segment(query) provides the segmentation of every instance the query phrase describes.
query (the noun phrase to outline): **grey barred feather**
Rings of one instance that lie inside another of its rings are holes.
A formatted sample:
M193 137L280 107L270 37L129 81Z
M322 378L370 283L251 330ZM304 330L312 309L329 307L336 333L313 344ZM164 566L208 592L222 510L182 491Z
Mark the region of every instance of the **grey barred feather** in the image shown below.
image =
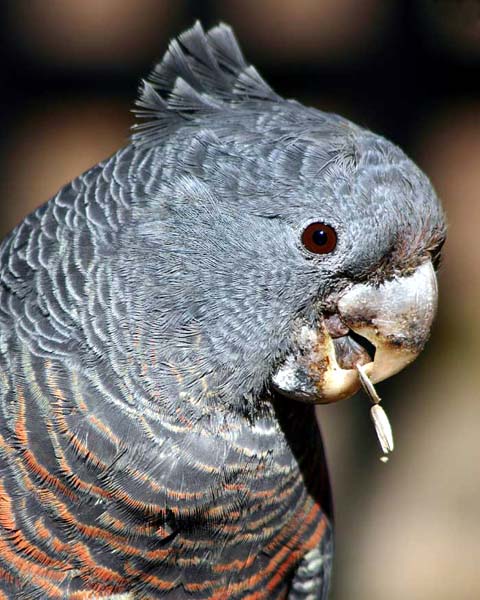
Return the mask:
M136 108L140 119L132 143L70 183L16 227L0 246L0 598L81 600L107 597L258 600L327 598L332 548L332 520L328 474L313 406L279 397L271 388L271 373L291 348L300 322L315 323L329 295L359 280L392 277L440 246L444 220L428 180L397 147L345 120L278 97L244 59L230 28L223 24L205 33L198 23L175 42L144 85ZM338 248L326 261L307 256L298 242L303 225L314 220L330 223L338 230Z
M164 237L163 272L155 274L147 258L155 249L163 225L177 220L184 209L201 226L203 217L191 202L191 193L211 204L210 215L216 214L214 195L199 185L177 179L178 206L150 218L152 209L145 193L157 177L155 157L127 148L75 181L26 219L1 246L0 331L2 373L6 376L2 386L0 438L0 519L9 535L18 530L30 542L35 562L45 560L45 570L32 576L7 561L0 541L0 569L6 569L14 583L0 580L0 588L10 595L21 580L25 598L53 598L68 593L73 600L83 590L97 590L99 598L108 598L111 592L130 592L133 597L213 598L224 589L230 598L243 598L247 590L273 598L285 596L285 580L276 578L277 566L287 562L289 572L299 560L283 551L285 544L293 549L316 544L330 525L323 511L329 509L328 486L320 440L309 406L293 412L272 399L252 420L241 416L245 406L230 412L229 390L240 386L246 390L254 373L240 372L228 364L229 351L218 356L218 346L246 327L243 305L231 306L226 322L219 321L224 283L218 282L218 297L210 312L223 327L204 331L195 320L205 308L195 302L196 291L187 291L177 262L176 241ZM205 132L179 154L192 171L209 176L208 162L217 160L218 138ZM193 362L187 357L200 341L205 347ZM310 437L308 459L296 446ZM162 310L162 303L176 299L176 310ZM32 561L29 551L18 551L22 561ZM208 356L211 352L222 360L216 367ZM1 493L15 504L1 506ZM226 390L215 391L214 375ZM140 318L138 300L147 303ZM257 306L255 328L262 314ZM140 292L137 275L146 289Z

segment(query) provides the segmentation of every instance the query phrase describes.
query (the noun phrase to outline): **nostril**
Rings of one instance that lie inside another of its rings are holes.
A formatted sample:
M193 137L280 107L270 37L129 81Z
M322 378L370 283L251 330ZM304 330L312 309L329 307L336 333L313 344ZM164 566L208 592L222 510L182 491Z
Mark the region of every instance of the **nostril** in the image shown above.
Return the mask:
M366 338L357 333L350 329L347 335L350 337L367 352L373 363L376 351L376 347Z

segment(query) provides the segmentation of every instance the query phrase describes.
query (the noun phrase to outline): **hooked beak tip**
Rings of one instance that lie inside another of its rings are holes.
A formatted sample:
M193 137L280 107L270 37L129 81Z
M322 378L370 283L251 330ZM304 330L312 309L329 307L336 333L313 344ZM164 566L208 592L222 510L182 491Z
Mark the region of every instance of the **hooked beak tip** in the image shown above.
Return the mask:
M428 261L419 266L413 273L407 276L390 280L377 287L364 284L356 285L339 300L338 309L342 321L356 333L365 338L375 346L375 356L373 361L365 366L366 373L375 384L397 373L414 361L423 348L429 336L432 323L436 312L438 295L436 275L432 263Z

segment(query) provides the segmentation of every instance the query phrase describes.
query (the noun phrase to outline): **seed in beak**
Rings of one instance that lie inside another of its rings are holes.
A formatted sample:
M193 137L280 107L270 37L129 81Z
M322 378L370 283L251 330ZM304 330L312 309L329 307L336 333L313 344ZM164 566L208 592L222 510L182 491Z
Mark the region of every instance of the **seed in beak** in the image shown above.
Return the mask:
M384 454L380 459L383 463L388 461L388 454L393 451L394 445L392 429L388 418L384 410L380 405L381 399L376 391L374 386L366 373L364 368L361 364L357 364L356 366L363 389L370 398L373 404L370 411L380 445Z

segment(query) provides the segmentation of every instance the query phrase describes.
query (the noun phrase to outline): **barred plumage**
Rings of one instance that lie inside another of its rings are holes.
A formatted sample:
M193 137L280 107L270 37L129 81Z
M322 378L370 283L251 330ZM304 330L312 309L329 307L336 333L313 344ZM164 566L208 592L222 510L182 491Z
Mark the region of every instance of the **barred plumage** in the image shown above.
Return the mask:
M162 146L159 131L165 141L194 113L197 120L211 109L224 110L233 86L250 99L254 85L259 93L262 80L246 65L228 27L217 27L206 36L198 25L175 42L145 88L139 104L154 121L134 135L133 144L71 183L19 225L1 247L0 334L1 338L0 455L0 591L7 598L70 598L117 597L260 598L283 598L294 569L308 551L321 546L328 572L331 550L328 516L328 484L321 447L310 406L295 412L274 400L256 416L246 420L243 415L205 415L210 387L208 370L198 363L175 362L175 353L153 345L141 321L135 330L128 287L122 286L115 271L124 267L114 261L124 230L136 226L137 212L150 209L145 199L161 181L171 190L180 171L204 169L213 148L201 128L193 143L177 131L178 143ZM178 326L173 311L162 315L167 333ZM309 437L314 453L304 457L303 442ZM185 344L201 333L183 329ZM157 90L171 89L166 106ZM182 343L181 326L177 333L176 352ZM148 228L148 219L141 217L142 229ZM212 132L217 147L223 145Z
M301 332L321 327L342 291L361 281L380 282L414 268L440 247L444 234L443 215L428 181L397 147L341 118L280 98L245 60L230 29L222 24L205 34L198 23L175 42L142 89L137 112L144 121L135 130L132 143L69 184L25 220L5 239L0 250L0 598L85 600L95 598L281 599L327 599L332 556L332 519L328 476L313 403L323 399L321 377L333 366L314 348L317 362L293 390L282 396L272 383L272 375L286 360L295 366ZM301 228L314 220L338 229L336 250L320 259L301 248ZM313 396L307 386L317 377ZM305 404L285 397L298 394Z

